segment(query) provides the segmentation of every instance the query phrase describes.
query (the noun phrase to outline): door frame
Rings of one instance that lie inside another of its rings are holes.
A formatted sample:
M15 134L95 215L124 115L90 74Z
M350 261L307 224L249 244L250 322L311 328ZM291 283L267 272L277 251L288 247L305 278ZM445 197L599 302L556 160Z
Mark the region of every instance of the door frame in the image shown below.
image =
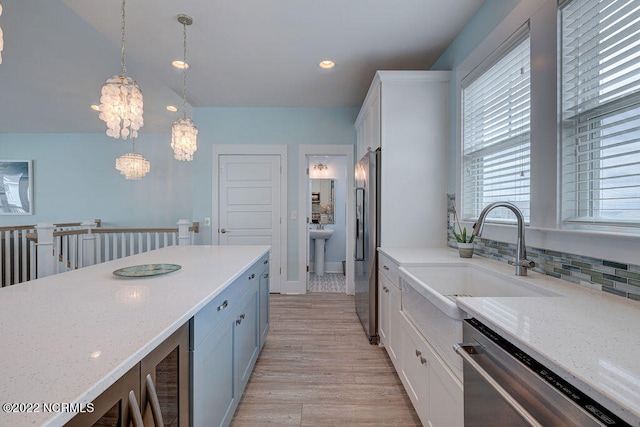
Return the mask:
M286 289L287 279L288 275L287 230L288 223L287 218L288 195L287 188L288 177L287 149L287 145L258 145L254 144L238 145L224 145L212 144L213 163L212 174L212 215L211 240L213 245L219 245L219 187L218 177L220 172L219 163L219 157L222 155L279 155L281 171L280 176L280 221L281 225L280 230L280 269L279 273L280 283L280 290ZM274 276L277 272L271 270L270 274Z
M306 265L308 255L306 214L307 210L307 202L306 197L308 190L309 175L307 173L307 156L346 156L347 171L346 176L347 199L346 220L346 281L346 294L355 295L353 251L354 245L352 237L354 233L353 226L355 219L353 192L355 184L353 171L355 145L327 144L303 144L299 146L298 171L298 268L299 276L297 293L306 293L307 283Z

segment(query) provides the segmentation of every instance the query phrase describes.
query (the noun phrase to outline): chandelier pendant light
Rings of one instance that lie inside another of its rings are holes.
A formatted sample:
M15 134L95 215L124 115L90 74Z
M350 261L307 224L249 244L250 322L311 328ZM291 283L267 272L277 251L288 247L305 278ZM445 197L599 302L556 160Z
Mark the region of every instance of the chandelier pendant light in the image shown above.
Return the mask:
M143 95L135 80L127 76L125 62L125 0L122 0L121 17L121 73L110 77L101 89L100 110L99 118L105 122L107 126L106 134L111 137L125 140L129 137L134 138L138 136L138 131L143 125Z
M124 155L116 159L115 168L128 180L139 180L147 174L150 170L150 162L144 157L138 153L135 152L135 138L132 136L132 152L124 154Z
M174 158L181 161L189 161L193 160L193 156L197 148L197 138L198 130L193 121L187 118L186 105L186 84L187 60L186 53L187 49L186 32L187 25L191 25L193 21L191 17L182 14L177 17L178 22L183 25L183 107L183 117L175 121L172 127L172 139L171 146L174 152Z

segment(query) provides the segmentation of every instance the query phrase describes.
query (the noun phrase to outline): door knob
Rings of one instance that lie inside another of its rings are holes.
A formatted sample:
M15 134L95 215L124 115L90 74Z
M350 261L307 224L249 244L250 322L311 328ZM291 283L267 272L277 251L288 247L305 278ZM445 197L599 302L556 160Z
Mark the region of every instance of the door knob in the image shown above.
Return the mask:
M227 233L231 232L223 228L221 230L220 228L220 233L224 234Z

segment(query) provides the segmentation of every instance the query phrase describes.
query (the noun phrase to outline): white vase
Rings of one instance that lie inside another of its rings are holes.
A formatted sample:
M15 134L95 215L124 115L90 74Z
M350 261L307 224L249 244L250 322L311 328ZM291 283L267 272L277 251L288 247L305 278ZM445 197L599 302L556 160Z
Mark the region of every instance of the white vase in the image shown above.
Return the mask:
M462 258L471 258L473 255L474 247L474 243L463 243L457 242L457 244L459 252L459 256Z

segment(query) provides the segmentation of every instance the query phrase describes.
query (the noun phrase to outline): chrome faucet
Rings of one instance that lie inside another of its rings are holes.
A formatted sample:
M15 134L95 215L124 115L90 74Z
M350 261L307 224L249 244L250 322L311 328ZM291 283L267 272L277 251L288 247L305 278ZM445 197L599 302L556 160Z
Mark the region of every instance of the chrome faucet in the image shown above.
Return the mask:
M521 211L517 206L509 202L495 202L486 206L481 212L477 221L473 226L473 236L480 237L482 233L487 214L496 207L504 207L509 209L515 214L518 225L518 232L516 254L515 261L512 263L515 264L517 276L527 276L527 268L532 268L536 265L534 262L526 258L525 231L525 222Z
M316 229L324 229L324 225L319 223L316 225Z

